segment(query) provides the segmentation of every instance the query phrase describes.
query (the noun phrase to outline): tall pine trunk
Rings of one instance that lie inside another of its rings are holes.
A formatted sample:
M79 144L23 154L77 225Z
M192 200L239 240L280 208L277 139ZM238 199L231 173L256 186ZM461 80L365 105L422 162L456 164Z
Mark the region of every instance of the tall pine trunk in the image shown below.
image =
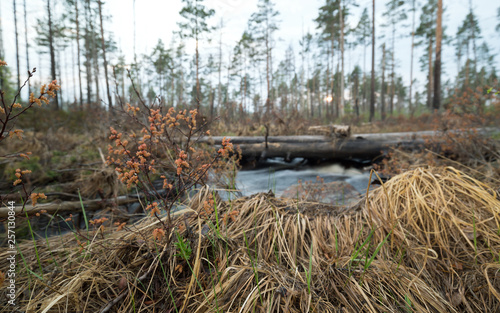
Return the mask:
M428 55L428 78L427 99L427 107L430 109L432 106L432 102L433 72L432 60L433 44L433 40L432 35L429 40Z
M386 57L385 42L382 46L382 65L381 84L381 119L385 121L386 116L385 107L385 63Z
M108 102L108 107L110 111L112 107L112 101L109 84L108 73L108 65L106 55L106 50L104 36L103 20L102 15L102 1L98 0L99 17L100 21L101 43L102 47L103 59L105 78L107 92Z
M91 63L92 59L91 46L91 42L90 25L91 21L90 20L90 4L89 0L86 0L85 13L86 24L85 31L85 66L86 70L87 92L87 103L89 110L92 106L92 78Z
M16 54L17 75L17 90L21 89L20 88L20 70L19 53L18 32L17 21L17 17L16 0L13 0L13 6L14 22L15 34ZM49 14L49 18L50 20L50 16Z
M266 78L267 88L266 109L266 114L270 114L272 109L271 107L270 94L270 58L269 35L268 33L269 29L268 22L266 19L266 34L265 38L266 54Z
M412 0L412 7L413 11L412 20L412 30L411 51L411 55L410 76L409 97L409 110L411 115L413 115L412 98L413 77L413 67L414 47L415 27L415 0Z
M29 54L29 47L28 34L27 17L26 0L23 1L24 11L24 20L25 36L25 40L26 60L26 66L28 71L31 71L30 67ZM31 94L31 83L32 82L28 81L28 94Z
M73 104L76 108L77 100L77 88L75 67L74 65L76 64L75 57L75 46L73 41L71 44L71 58L72 56L71 65L72 73L73 87L73 91L74 99Z
M55 55L54 42L54 38L52 26L51 7L50 0L47 0L48 23L49 29L49 48L50 52L51 70L51 78L53 81L56 80L56 66ZM54 100L55 109L58 110L59 106L58 97L55 97Z
M370 109L369 122L373 121L374 116L375 112L375 0L372 0L372 63L371 88Z
M218 89L217 93L218 93L217 98L218 100L217 105L217 109L220 113L221 109L221 105L222 101L221 96L222 98L222 92L221 87L222 89L221 83L222 63L222 34L223 20L221 19L220 25L219 44L219 55L218 74ZM213 116L211 116L211 119L213 119Z
M473 45L474 63L473 67L474 73L474 80L478 79L477 78L477 56L476 43L475 26L473 17L472 0L469 0L470 16L470 28L472 44Z
M92 35L91 46L91 53L93 62L94 70L94 78L96 93L96 103L97 107L99 107L101 102L100 93L99 79L100 75L98 57L98 49L96 39L96 33L94 27L93 18L92 14L90 10L90 0L89 1L90 24L90 30Z
M81 69L81 61L80 57L81 53L80 44L80 34L79 21L78 0L75 0L75 13L76 31L77 53L78 73L78 77L79 91L80 97L79 101L80 105L80 110L83 110L83 90L82 86Z
M333 33L332 35L332 39L331 50L329 49L327 47L327 59L326 80L326 84L325 88L326 92L326 95L327 99L330 94L330 89L332 94L332 99L334 94L333 89L333 75L330 75L330 51L332 51L332 55L333 53L333 45L334 47L333 40ZM326 105L327 107L326 114L327 116L330 115L330 105L327 101ZM333 71L333 62L332 64L332 73ZM333 107L331 110L333 115ZM332 79L330 80L330 76L332 76ZM331 80L331 88L330 86L330 82Z
M196 33L196 39L195 37L196 43L196 88L196 107L198 112L201 113L200 111L201 97L200 93L199 74L199 59L198 40L198 33Z
M58 83L61 85L65 84L65 76L63 79L63 73L62 69L64 64L61 55L61 50L58 49L56 52L56 60L58 60L56 66L57 64L56 73L56 77L58 77ZM60 99L60 108L64 110L64 96L66 91L64 90L60 90L58 94L58 98Z
M340 110L339 115L341 118L344 114L344 60L344 28L343 13L342 0L340 0L340 6L339 11L341 28L340 37L341 63L341 78L339 94L340 98Z
M354 99L354 107L356 115L356 117L359 117L360 113L359 104L358 89L359 91L359 75L355 75L353 95Z
M395 85L394 86L395 73L395 24L393 24L392 39L392 54L391 75L391 83L390 106L390 113L391 117L393 115L394 107Z
M437 20L436 31L436 55L434 73L434 90L433 109L438 111L440 107L441 95L441 52L442 30L442 0L438 0Z
M366 43L364 44L363 53L363 91L362 108L364 114L367 110L366 111L367 97L367 92L366 73Z

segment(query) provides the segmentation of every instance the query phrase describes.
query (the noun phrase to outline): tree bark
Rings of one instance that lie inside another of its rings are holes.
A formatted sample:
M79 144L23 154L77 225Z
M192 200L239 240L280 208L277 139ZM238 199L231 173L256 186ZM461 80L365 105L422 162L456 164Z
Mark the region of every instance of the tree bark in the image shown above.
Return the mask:
M281 157L289 160L295 158L316 158L332 160L346 160L350 159L371 160L389 151L389 149L396 146L403 147L414 148L423 146L425 140L389 141L383 141L361 140L342 140L336 143L328 142L281 143L268 143L267 148L265 143L253 144L244 144L238 145L242 152L242 159L269 158Z
M372 122L374 117L375 111L375 0L372 0L372 63L371 88L370 109L369 121Z
M218 74L218 94L217 98L218 100L217 105L217 109L220 113L221 109L221 105L222 101L221 96L222 98L221 82L222 62L222 34L223 20L221 19L220 25L219 44L219 55Z
M329 65L332 71L328 70L327 77L327 84L330 83L330 93L326 93L327 98L331 94L332 100L327 105L325 111L326 114L331 113L331 116L339 117L339 104L336 100L336 96L334 80L335 71L334 68L334 64L335 50L334 43L335 39L333 33L334 35L334 28L332 24L331 48L331 57L328 61L328 65ZM327 88L328 91L328 85Z
M344 109L345 111L344 104L344 28L343 13L342 0L340 0L340 6L339 11L340 17L341 31L340 36L341 36L340 40L341 60L341 78L339 94L340 98L340 112L339 116L342 117L344 114Z
M26 60L26 64L27 70L31 72L29 58L29 49L28 32L27 21L27 17L26 0L23 1L24 11L24 18L25 36L25 40ZM28 81L28 94L31 94L31 81Z
M436 31L436 55L434 73L434 90L433 109L438 111L440 107L441 95L441 52L442 30L442 0L438 0L437 20Z
M53 32L52 26L51 7L50 0L47 0L48 23L49 29L49 45L51 64L51 78L54 82L56 79L56 67L55 54ZM57 95L54 99L55 110L59 110L59 104Z
M196 56L196 106L197 110L201 115L200 108L201 98L200 93L199 74L199 60L198 41L198 34L196 34L196 40L195 38L196 44L196 52L195 50Z
M13 7L14 21L15 35L16 51L16 55L17 75L17 90L19 90L21 85L20 84L20 71L19 52L18 34L17 19L16 0L13 0ZM50 20L50 14L49 16L49 22Z
M470 21L471 29L470 27L471 32L471 36L473 48L474 60L474 67L473 65L474 73L474 79L477 79L477 54L476 45L475 26L473 17L472 0L469 0L470 16Z
M367 107L367 91L366 72L366 44L365 42L363 49L363 90L362 109L364 114L367 110L366 105Z
M390 104L390 113L391 117L393 115L394 107L395 85L394 86L395 73L395 24L393 24L392 45L392 52L391 50L392 55L391 74L391 83Z
M214 106L215 96L215 92L213 88L211 88L210 99L210 120L213 120L214 112Z
M86 70L87 92L87 103L89 110L92 104L92 82L91 59L92 61L91 45L90 40L91 42L90 25L91 21L90 20L90 7L89 0L86 0L85 13L86 24L85 31L85 57L86 59L85 64Z
M412 97L413 76L413 67L414 47L415 26L415 10L416 12L415 5L415 0L412 0L413 15L412 16L412 30L411 51L411 55L410 76L409 97L409 107L410 115L413 116Z
M266 116L271 113L272 107L271 109L270 92L270 58L269 39L269 35L268 30L269 32L269 27L267 19L266 20L266 33L265 37L266 55L266 78L267 88L266 109Z
M432 54L433 50L433 40L432 36L429 40L428 55L428 78L427 99L427 106L430 110L432 106L432 97L433 77Z
M291 144L326 143L337 142L341 140L349 141L347 140L358 141L362 140L373 141L400 141L421 140L445 134L443 131L419 131L415 132L405 132L383 133L350 134L347 138L341 139L342 135L338 136L308 135L286 136L267 136L267 143L287 143ZM220 136L206 137L197 138L197 143L207 143L217 145L221 145L223 139L228 138L233 145L250 144L256 144L265 143L265 136ZM487 136L493 135L499 131L499 128L489 127L472 129L478 133ZM446 131L455 134L465 133L471 130L465 130L456 129ZM341 130L343 125L334 125L329 127L331 128ZM313 128L328 128L327 126L313 126ZM349 131L344 129L347 134Z
M75 56L75 46L73 41L71 44L71 55L72 53L71 60L72 79L73 83L73 93L74 97L73 104L76 108L77 104L77 85L76 80L75 63L76 65Z
M354 83L353 98L354 96L354 105L356 116L359 117L360 113L358 96L359 82L359 76L356 76Z
M106 84L108 101L108 107L110 111L112 107L112 101L109 84L108 73L108 68L107 70L108 65L106 56L106 52L104 36L103 20L102 15L102 1L98 0L99 15L100 21L101 42L102 46L103 60L105 76L105 80Z
M330 90L330 51L333 51L333 33L332 35L331 44L331 48L325 48L327 49L326 54L326 59L327 63L326 64L325 85L325 91L326 97L324 98L328 98L331 89L332 95L333 97L333 78L332 81L332 86ZM329 105L330 104L326 103L326 113L327 117L329 113ZM332 70L333 72L333 67ZM322 101L321 104L323 103Z
M88 5L90 20L90 30L92 35L91 42L91 53L93 62L94 72L94 78L96 93L96 106L99 107L101 102L99 81L100 75L98 57L98 49L96 40L97 40L96 36L94 35L96 34L94 26L92 13L91 8L91 4L90 0L88 0Z
M382 46L382 72L381 77L382 81L381 90L381 119L384 120L385 120L386 116L385 107L385 61L386 57L385 42Z

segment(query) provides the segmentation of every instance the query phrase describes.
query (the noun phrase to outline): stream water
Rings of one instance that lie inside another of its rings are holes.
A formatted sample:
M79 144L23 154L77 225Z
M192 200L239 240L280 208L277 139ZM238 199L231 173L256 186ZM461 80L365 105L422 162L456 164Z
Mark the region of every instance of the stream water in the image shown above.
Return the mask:
M298 159L290 163L286 163L278 159L276 160L269 160L258 169L246 170L242 170L237 173L236 180L236 186L241 192L244 197L259 192L265 192L272 190L277 196L281 196L284 191L289 187L295 184L300 180L303 182L307 181L316 182L316 176L321 177L325 183L336 181L344 181L352 185L361 194L365 194L369 181L369 172L351 166L351 167L337 163L316 165L301 165L302 160Z

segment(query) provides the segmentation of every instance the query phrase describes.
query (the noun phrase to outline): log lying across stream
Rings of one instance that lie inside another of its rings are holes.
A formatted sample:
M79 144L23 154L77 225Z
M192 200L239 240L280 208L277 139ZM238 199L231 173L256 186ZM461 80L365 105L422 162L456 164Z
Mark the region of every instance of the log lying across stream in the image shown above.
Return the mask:
M346 138L342 138L329 136L315 136L311 135L303 136L270 136L266 138L265 136L247 137L227 136L235 146L239 146L241 150L243 160L248 161L269 158L281 157L288 161L295 158L334 160L355 160L371 161L387 152L389 149L399 147L410 149L419 149L423 148L426 137L444 134L439 131L421 131L419 132L407 132L372 134L353 134ZM218 146L221 145L223 137L200 138L199 142L204 142ZM494 129L481 129L480 132L492 132ZM461 132L459 130L451 132Z

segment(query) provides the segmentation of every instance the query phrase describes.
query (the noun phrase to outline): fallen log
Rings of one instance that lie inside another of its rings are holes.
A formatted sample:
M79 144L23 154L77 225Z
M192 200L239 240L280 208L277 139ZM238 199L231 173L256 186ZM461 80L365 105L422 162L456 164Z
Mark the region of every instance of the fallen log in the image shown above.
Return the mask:
M438 137L447 133L440 131L422 131L418 132L406 132L371 134L354 134L347 138L343 138L328 136L271 136L267 137L267 146L265 136L249 137L228 136L233 144L241 149L243 160L251 161L256 159L281 157L286 160L290 160L294 158L306 158L332 160L348 160L352 159L371 160L384 154L391 148L401 147L407 149L419 149L423 148L426 138L433 136ZM215 145L220 146L223 138L221 135L217 137L202 138L197 142L203 142ZM498 131L498 128L483 128L479 129L469 130L487 135ZM468 130L450 130L449 133L456 133L465 132Z
M86 211L95 211L101 209L103 209L107 206L114 204L121 205L139 201L137 200L139 199L125 196L121 196L116 198L116 200L98 200L76 201L54 202L42 204L37 204L36 206L28 205L25 206L24 211L22 210L22 206L15 206L13 210L11 210L7 207L3 206L0 209L0 218L4 218L8 216L9 211L13 211L18 215L20 214L25 215L25 211L29 215L35 214L43 210L47 211L47 213L56 213L81 211L82 204Z
M424 132L408 133L394 133L372 134L354 134L348 139L361 139L381 141L388 140L404 140L421 139L427 136L431 136L439 133L432 131L422 131ZM268 143L328 143L347 139L340 139L333 137L318 135L298 135L296 136L269 136L267 139ZM234 145L249 144L265 143L265 136L226 136ZM208 137L200 138L197 142L217 145L221 145L223 136L215 136L213 137Z
M400 141L398 140L382 141L366 140L346 140L334 142L286 143L269 142L266 150L265 144L239 144L244 159L253 159L282 157L288 160L295 158L325 159L332 160L367 159L374 159L390 149L396 147L412 148L416 149L425 145L423 140Z
M442 135L446 133L442 131L419 131L417 132L404 132L382 133L351 134L350 139L362 139L380 141L408 141L427 138L426 137ZM339 139L333 137L318 135L298 135L296 136L268 136L267 141L270 143L300 143L323 142L329 142L338 141ZM265 136L214 136L212 137L203 137L198 139L197 142L202 143L207 143L217 145L221 145L223 137L229 138L234 145L243 144L253 144L265 142ZM472 130L478 132L478 133L487 135L499 131L499 128L482 128ZM459 132L464 132L464 130L449 130L448 132L454 133Z
M324 137L326 136L312 135L306 135L302 136L268 136L268 142L274 142L276 143L281 142L285 143L304 142L304 143L311 142L321 142L330 141L332 140ZM265 143L265 136L225 136L230 139L234 145L243 144L250 144ZM205 143L217 145L221 145L223 136L215 136L213 137L206 137L200 138L197 142L201 143Z

